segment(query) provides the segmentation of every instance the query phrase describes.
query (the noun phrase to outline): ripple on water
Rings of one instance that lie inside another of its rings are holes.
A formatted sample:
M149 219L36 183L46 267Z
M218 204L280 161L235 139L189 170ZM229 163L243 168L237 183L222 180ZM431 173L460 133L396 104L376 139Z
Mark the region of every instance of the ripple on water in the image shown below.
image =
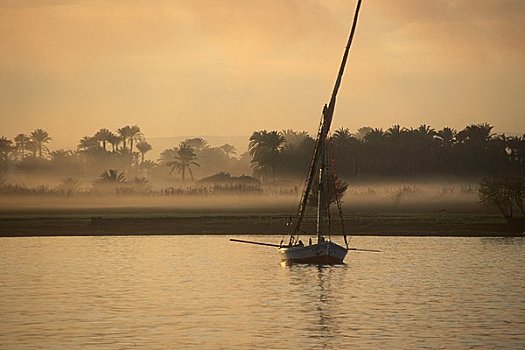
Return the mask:
M277 251L271 248L232 244L223 236L150 236L146 237L56 237L0 239L0 348L142 348L315 349L319 348L388 349L426 348L461 349L473 348L522 349L525 343L525 239L464 238L353 237L352 245L382 250L382 254L350 252L345 265L329 267L279 265ZM278 241L278 237L247 237L251 240Z

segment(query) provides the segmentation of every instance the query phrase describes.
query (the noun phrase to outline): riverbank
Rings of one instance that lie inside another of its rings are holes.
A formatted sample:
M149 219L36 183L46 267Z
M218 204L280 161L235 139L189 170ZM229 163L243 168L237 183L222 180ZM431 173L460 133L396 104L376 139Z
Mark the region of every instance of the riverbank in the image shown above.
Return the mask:
M38 211L6 212L0 213L0 237L69 236L151 235L224 234L243 234L280 235L289 233L286 223L290 216L277 213L250 214L224 213L167 213L155 211L120 211L72 211L50 212ZM525 229L521 227L511 227L497 215L461 213L363 213L345 216L347 231L349 235L390 236L453 236L457 237L474 236L503 236L507 237L522 236ZM305 231L314 232L314 218L308 216L306 220ZM336 221L333 224L335 236L340 233L340 223Z

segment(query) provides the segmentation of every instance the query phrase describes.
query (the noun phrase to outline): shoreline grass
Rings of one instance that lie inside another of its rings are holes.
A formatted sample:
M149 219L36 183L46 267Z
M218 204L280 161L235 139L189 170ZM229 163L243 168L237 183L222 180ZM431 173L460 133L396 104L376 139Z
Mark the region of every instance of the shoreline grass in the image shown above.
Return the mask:
M66 213L40 211L11 213L0 212L0 237L70 236L140 235L234 234L239 235L245 234L280 235L289 233L286 222L290 216L283 213L243 213L161 212L152 211L146 212L121 210L113 212L81 211ZM345 216L347 235L404 236L471 236L475 237L498 236L522 236L525 228L508 226L505 220L497 215L488 215L481 213L359 213ZM306 218L304 228L306 232L315 232L314 218L310 216ZM332 236L340 235L340 223L334 220Z

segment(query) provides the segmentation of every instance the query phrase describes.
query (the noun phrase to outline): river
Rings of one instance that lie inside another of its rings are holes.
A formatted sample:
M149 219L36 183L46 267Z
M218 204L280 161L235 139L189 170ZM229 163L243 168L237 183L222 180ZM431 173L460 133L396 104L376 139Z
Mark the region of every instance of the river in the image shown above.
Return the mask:
M194 236L73 237L0 238L0 349L321 349L525 349L525 238L353 237L350 245L361 248L380 249L381 253L350 251L345 265L329 267L280 265L277 249L229 242L226 236ZM238 238L278 243L281 237L261 236L243 236Z

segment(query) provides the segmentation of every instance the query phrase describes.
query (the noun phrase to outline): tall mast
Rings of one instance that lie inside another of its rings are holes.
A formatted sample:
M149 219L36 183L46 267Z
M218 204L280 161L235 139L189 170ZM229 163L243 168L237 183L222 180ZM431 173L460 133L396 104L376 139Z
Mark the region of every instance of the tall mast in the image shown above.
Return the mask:
M357 3L352 26L339 70L328 106L324 104L322 115L323 115L317 138L315 143L314 154L310 163L309 174L299 207L299 216L294 229L293 235L299 232L306 208L310 192L315 179L316 174L320 169L320 177L323 171L319 167L319 163L321 156L324 151L325 143L331 124L335 108L336 98L341 82L349 52L352 43L356 28L357 22L362 0L358 0ZM321 178L319 184L321 187ZM319 207L322 205L319 202ZM293 236L292 234L291 241Z
M321 155L319 171L318 180L317 217L317 243L321 242L323 235L323 217L325 208L324 204L325 198L325 180L324 182L326 176L325 171L325 163L326 153L323 145L323 149L321 151Z

